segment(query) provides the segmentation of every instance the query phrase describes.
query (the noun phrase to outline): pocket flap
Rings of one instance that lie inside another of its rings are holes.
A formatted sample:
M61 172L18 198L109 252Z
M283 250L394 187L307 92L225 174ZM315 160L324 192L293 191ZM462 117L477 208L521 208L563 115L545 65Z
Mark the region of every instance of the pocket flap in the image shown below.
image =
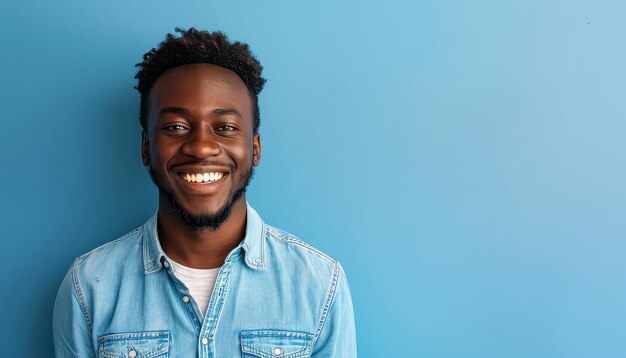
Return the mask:
M275 358L279 357L286 358L291 358L307 356L310 352L313 335L308 333L301 332L274 330L254 330L250 331L245 331L241 332L241 347L243 353L263 358Z
M139 358L143 358L156 357L163 354L167 354L169 350L170 335L169 331L154 331L150 332L142 332L114 334L102 336L98 338L99 346L99 357L104 358L120 358L124 357Z

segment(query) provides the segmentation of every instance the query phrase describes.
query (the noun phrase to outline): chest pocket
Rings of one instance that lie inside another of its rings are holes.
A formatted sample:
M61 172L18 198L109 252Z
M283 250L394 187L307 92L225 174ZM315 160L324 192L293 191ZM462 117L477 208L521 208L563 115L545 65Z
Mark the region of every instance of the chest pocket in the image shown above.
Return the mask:
M311 347L313 335L308 333L276 330L253 330L251 331L245 331L241 332L241 344L242 356L245 358L250 357L273 358L285 358L308 357L311 352Z
M150 332L124 333L102 336L98 338L99 347L98 354L98 358L138 358L161 357L169 357L169 349L170 335L169 331L154 331Z

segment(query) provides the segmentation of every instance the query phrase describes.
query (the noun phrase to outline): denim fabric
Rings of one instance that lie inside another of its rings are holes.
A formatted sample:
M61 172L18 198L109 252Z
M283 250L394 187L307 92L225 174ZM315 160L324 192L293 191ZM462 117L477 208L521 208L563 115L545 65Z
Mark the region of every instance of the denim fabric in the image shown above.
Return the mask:
M356 357L355 329L352 304L346 277L339 263L306 243L287 233L264 223L254 209L248 205L245 239L227 257L219 272L206 316L202 316L188 289L177 277L160 246L156 230L157 214L144 225L117 240L104 245L76 259L62 283L55 303L53 323L55 350L57 357L271 357Z

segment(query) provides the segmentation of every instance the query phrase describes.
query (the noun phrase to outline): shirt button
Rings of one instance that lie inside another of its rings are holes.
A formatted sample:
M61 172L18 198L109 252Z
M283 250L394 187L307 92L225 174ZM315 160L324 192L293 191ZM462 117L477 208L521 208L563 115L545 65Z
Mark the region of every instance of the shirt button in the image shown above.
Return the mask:
M275 347L273 350L274 357L275 356L280 356L282 353L282 349L278 347Z
M201 341L203 345L207 345L208 343L208 339L205 337L203 337Z
M263 261L262 260L261 258L258 258L254 259L254 262L258 264L259 264Z
M164 260L163 265L166 269L169 268L169 264L166 260L165 262Z
M134 358L138 355L137 354L136 350L132 349L128 352L128 357L133 358Z
M185 303L188 303L190 300L188 296L183 296L183 298L182 298Z

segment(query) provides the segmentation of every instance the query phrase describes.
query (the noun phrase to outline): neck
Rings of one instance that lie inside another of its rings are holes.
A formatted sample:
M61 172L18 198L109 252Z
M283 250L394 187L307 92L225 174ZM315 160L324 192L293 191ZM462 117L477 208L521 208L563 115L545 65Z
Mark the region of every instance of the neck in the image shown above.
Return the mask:
M227 255L244 239L246 228L246 215L247 211L245 194L233 206L230 216L216 229L195 230L187 226L184 222L176 213L169 202L163 199L159 199L158 222L157 229L160 243L165 253L173 260L181 264L192 268L205 269L214 268L222 266Z

